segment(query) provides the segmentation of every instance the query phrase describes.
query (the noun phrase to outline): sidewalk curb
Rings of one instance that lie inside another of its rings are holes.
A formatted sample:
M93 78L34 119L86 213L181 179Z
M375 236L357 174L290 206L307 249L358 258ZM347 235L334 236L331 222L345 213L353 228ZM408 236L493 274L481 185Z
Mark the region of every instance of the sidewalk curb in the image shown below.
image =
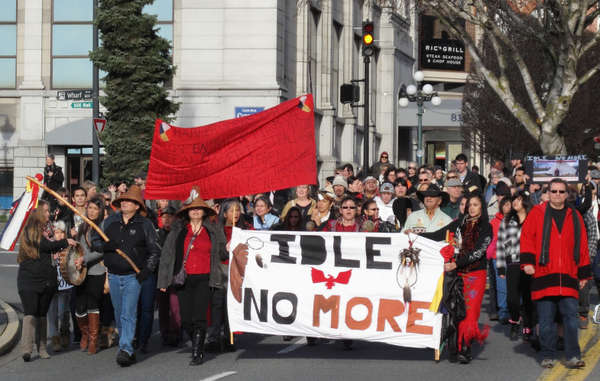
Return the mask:
M0 356L11 351L14 347L18 341L20 325L21 324L18 316L15 310L8 304L2 300L0 300L0 308L4 310L7 316L8 322L6 327L3 333L0 337Z

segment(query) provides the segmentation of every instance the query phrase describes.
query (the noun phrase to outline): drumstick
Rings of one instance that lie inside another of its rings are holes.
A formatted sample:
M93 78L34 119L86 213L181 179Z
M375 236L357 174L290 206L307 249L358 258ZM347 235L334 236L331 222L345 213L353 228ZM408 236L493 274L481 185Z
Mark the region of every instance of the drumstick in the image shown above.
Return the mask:
M35 183L58 200L65 204L69 208L75 213L79 216L97 232L102 238L105 242L109 242L109 238L105 234L96 224L80 212L72 205L60 195L39 181L35 178L26 175L26 179ZM129 263L136 273L140 272L139 268L136 265L126 253L119 249L116 249L117 254L118 254Z

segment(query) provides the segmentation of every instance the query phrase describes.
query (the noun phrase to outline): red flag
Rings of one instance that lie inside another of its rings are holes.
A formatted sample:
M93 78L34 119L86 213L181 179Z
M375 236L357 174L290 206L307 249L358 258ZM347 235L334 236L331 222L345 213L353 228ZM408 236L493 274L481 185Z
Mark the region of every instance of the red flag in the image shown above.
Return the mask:
M287 188L302 184L314 184L316 180L316 150L314 130L313 97L309 94L288 101L259 113L244 117L223 121L200 127L184 128L170 125L160 120L156 120L155 129L145 192L145 199L185 199L193 185L198 186L202 199L231 197Z

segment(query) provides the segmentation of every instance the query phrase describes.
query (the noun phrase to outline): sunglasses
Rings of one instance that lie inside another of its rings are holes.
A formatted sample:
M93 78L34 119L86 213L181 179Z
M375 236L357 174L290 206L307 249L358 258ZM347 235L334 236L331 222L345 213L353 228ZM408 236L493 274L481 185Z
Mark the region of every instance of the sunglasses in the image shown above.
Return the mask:
M447 176L447 179L455 179L458 177L456 176Z
M388 156L381 156L381 158L386 158L387 160Z
M373 208L371 209L367 209L370 211L379 211L379 208Z
M345 209L356 209L356 206L343 206L340 208Z
M425 179L419 179L419 182L427 182L430 180L427 178L423 178Z
M409 171L410 169L415 170L416 170L416 167L408 167Z
M551 193L555 194L557 193L564 194L567 192L564 190L550 190Z

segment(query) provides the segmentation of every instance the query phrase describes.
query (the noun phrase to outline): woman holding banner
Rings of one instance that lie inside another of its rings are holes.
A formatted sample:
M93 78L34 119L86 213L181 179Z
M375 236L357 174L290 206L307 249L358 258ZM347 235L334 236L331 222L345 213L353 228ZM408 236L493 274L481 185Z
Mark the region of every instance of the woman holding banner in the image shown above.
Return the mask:
M355 199L349 196L342 199L340 209L341 217L336 220L329 220L323 229L323 231L336 232L360 232L360 224L357 217L357 207ZM342 340L345 350L351 350L352 348L353 340Z
M211 297L211 288L224 288L223 274L220 266L222 261L228 258L225 248L226 239L222 227L210 221L209 217L216 214L201 197L197 197L186 204L178 211L177 215L184 220L181 228L171 230L162 251L158 277L158 286L161 292L166 292L169 285L176 287L176 291L179 302L182 326L192 339L192 358L190 365L201 365L204 358L204 345L207 328L207 312Z
M17 281L18 292L22 303L24 312L22 334L22 357L25 362L30 362L34 339L38 341L38 352L41 358L49 358L46 348L47 340L47 323L46 316L52 299L57 290L57 276L56 269L52 264L52 253L59 251L69 246L75 246L76 242L71 239L64 239L56 241L51 240L52 233L49 224L49 204L43 200L38 200L37 208L33 210L26 222L20 237L20 245L17 260L19 267Z
M225 260L221 261L220 267L223 279L222 287L211 287L211 325L208 331L207 346L207 351L212 352L222 351L225 352L235 352L235 346L229 341L230 333L227 311L227 289L229 269L229 257ZM242 205L239 201L234 199L224 201L220 209L219 216L219 222L223 227L227 243L225 248L229 249L229 245L234 227L247 230L253 230L252 226L241 218ZM223 330L223 336L220 335Z
M103 257L103 253L91 250L90 236L91 230L91 226L85 222L79 227L78 240L84 252L84 256L79 258L75 263L80 266L84 264L87 268L87 274L83 283L75 288L76 303L75 314L77 318L78 325L82 334L80 342L80 349L87 352L91 355L97 353L98 343L98 337L100 326L100 307L102 303L104 287L106 276L106 269L101 261ZM88 202L86 208L86 216L97 225L100 225L104 218L104 211L105 209L103 196L94 196Z
M492 239L492 228L489 222L484 201L481 195L477 193L471 193L467 197L465 214L445 227L435 232L429 233L424 233L420 235L437 241L445 241L448 231L456 237L456 249L454 258L443 266L446 272L451 272L456 270L463 281L463 292L466 309L466 317L459 323L457 344L458 354L450 352L450 360L467 364L472 360L471 349L471 344L474 339L482 343L488 335L489 329L486 325L484 330L480 331L478 324L482 301L486 284L486 250Z

